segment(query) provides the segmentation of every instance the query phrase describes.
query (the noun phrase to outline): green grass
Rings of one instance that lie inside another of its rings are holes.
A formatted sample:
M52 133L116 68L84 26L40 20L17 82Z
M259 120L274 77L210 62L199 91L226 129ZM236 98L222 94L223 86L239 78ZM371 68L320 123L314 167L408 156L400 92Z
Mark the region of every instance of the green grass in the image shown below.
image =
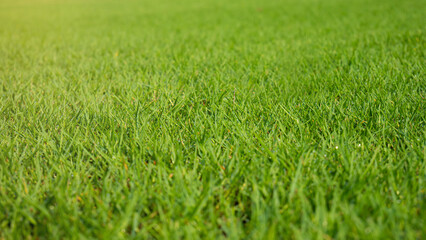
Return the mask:
M424 0L323 0L264 0L260 1L190 0L176 1L166 0L120 1L0 0L0 239L79 239L90 238L113 239L129 238L212 239L220 238L273 239L419 239L425 238L426 194L426 98L426 5Z

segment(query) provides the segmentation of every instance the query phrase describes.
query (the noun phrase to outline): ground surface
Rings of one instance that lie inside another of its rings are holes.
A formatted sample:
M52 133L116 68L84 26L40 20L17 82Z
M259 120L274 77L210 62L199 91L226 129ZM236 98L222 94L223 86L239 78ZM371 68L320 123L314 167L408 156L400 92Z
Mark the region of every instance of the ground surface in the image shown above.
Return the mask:
M109 238L238 238L261 239L271 238L298 239L420 239L424 237L426 168L425 157L426 136L425 125L426 94L425 67L426 5L424 0L351 1L329 0L200 1L196 0L172 1L58 1L51 0L23 1L1 0L0 6L0 239Z

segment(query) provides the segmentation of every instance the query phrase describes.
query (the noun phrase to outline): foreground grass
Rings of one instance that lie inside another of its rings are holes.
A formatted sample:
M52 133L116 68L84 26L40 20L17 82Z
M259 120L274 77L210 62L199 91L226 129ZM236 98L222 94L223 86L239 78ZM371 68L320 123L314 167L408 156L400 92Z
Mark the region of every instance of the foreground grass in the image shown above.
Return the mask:
M0 238L12 239L31 238L206 238L387 239L392 238L419 239L424 237L426 168L425 93L425 3L420 0L395 1L314 1L221 1L38 1L0 1Z

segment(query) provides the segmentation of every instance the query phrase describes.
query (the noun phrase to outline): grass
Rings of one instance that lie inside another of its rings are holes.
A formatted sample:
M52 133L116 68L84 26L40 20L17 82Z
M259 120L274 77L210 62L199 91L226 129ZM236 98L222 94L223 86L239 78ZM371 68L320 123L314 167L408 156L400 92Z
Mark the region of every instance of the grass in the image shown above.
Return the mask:
M425 18L426 6L423 0L347 0L289 0L239 1L151 0L135 1L1 0L0 8L0 239L64 239L181 238L310 239L422 239L425 235L426 133Z

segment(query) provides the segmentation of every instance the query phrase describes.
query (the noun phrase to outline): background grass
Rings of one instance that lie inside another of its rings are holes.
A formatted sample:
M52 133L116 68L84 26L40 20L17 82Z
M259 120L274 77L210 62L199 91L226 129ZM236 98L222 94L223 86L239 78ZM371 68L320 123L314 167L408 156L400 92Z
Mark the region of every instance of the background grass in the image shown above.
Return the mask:
M67 1L53 0L21 1L0 0L0 238L9 239L157 238L340 239L422 239L425 235L426 130L425 125L426 94L425 65L426 3L422 0L349 0L295 0L230 1L221 0Z

